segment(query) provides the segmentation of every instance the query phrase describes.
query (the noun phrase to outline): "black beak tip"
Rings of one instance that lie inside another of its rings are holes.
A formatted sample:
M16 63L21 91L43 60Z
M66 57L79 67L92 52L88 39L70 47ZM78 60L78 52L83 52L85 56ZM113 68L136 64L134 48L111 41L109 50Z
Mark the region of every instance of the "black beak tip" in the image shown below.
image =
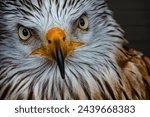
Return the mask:
M65 79L65 72L64 63L58 63L59 68L62 79Z
M56 54L57 62L60 72L62 79L65 79L65 71L64 58L62 51L60 47L60 45L58 41L56 41Z
M65 74L61 74L62 79L65 79Z

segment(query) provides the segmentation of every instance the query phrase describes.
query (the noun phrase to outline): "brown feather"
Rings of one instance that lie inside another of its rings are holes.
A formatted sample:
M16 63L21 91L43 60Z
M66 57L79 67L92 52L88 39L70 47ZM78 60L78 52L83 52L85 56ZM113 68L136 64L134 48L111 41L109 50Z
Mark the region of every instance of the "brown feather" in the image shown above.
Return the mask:
M120 53L117 55L117 59L118 63L121 68L121 76L123 87L125 91L125 92L129 98L130 99L150 99L150 58L146 56L145 56L140 52L136 51L132 49L125 49L126 56L125 56Z

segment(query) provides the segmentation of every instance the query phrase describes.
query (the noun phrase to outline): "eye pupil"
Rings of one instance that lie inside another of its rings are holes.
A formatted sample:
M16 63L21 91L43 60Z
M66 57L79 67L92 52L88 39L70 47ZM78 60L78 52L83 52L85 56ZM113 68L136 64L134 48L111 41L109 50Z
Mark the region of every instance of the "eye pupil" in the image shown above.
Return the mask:
M83 26L85 25L85 22L83 18L82 18L78 21L80 21L80 25Z
M23 35L26 36L30 35L29 34L29 33L28 29L24 29L23 31Z

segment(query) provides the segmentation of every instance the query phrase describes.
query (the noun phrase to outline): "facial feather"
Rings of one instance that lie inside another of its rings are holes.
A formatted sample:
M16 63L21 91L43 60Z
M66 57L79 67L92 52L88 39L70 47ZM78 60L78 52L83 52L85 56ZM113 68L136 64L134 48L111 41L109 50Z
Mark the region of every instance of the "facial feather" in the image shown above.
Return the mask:
M10 1L6 0L0 2L0 25L0 94L0 98L3 99L117 99L119 96L122 88L120 81L119 67L116 60L116 52L124 52L122 46L126 43L122 29L120 27L113 18L112 14L107 5L105 0L63 0L59 1L55 0L36 0L32 1L28 0L22 0ZM66 78L63 80L59 71L59 69L55 61L50 61L39 55L29 55L32 51L40 46L45 44L46 32L53 27L59 27L64 30L68 38L78 41L82 41L86 43L86 45L78 48L65 61ZM27 43L22 43L18 36L18 26L22 25L32 30L34 34L33 39ZM76 22L81 15L86 14L89 21L89 27L88 31L81 31L77 29ZM125 97L123 93L121 93L121 98Z

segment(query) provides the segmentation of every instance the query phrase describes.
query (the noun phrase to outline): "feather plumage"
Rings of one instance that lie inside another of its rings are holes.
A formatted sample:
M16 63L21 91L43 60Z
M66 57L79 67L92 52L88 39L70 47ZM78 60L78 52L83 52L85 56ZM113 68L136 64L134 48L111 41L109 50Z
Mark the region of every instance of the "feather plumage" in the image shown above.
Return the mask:
M36 0L32 1L28 0L5 0L0 2L0 75L0 99L150 99L150 59L141 53L134 50L125 48L127 42L124 36L124 32L118 24L112 17L112 13L107 6L106 0L60 0L62 1L54 0ZM59 68L55 61L51 61L40 55L31 55L31 52L36 49L45 44L46 32L51 28L56 26L62 28L66 34L66 38L76 41L82 41L86 43L86 45L77 48L65 61L65 79L62 79L59 70ZM18 29L20 25L32 31L32 38L25 42L20 39L18 35ZM78 19L83 15L88 18L89 25L88 30L83 31L77 27Z

